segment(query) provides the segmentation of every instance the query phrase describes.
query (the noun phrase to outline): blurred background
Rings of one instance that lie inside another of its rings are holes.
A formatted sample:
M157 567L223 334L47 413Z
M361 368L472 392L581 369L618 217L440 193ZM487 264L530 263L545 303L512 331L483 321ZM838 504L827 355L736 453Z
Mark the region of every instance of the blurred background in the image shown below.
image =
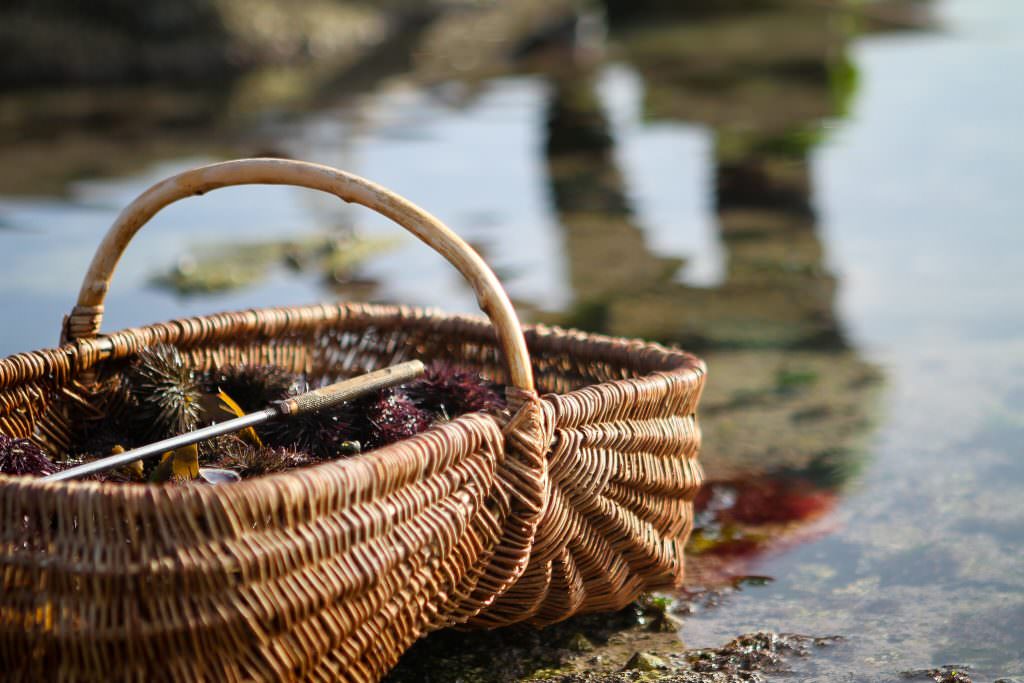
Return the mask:
M668 647L716 645L742 632L765 629L845 637L845 641L792 666L800 680L901 680L901 671L966 664L977 682L1024 673L1024 288L1020 286L1024 81L1024 4L1016 0L520 0L345 1L341 0L34 0L0 5L0 245L7 264L0 278L0 354L54 346L93 251L120 208L155 180L202 163L243 156L286 156L334 165L372 179L418 202L471 242L499 274L524 319L680 345L705 357L711 370L702 414L705 474L679 630ZM274 187L229 188L170 207L150 223L127 251L107 302L107 330L222 310L343 299L400 302L474 312L473 293L441 259L382 218L308 191Z

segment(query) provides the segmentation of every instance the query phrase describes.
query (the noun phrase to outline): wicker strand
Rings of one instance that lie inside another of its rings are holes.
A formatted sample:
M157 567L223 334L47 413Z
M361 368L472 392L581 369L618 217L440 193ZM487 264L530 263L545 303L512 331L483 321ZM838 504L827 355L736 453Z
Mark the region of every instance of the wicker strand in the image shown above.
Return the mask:
M496 276L472 250L434 217L383 188L335 169L285 160L257 159L216 164L177 175L147 190L120 215L95 256L75 307L64 323L62 346L0 358L0 432L33 440L56 456L64 455L81 420L99 421L117 406L120 374L141 350L157 343L173 344L197 371L233 364L271 364L315 378L359 374L414 358L458 363L507 386L508 411L464 415L404 441L356 457L219 487L43 481L0 474L0 668L6 680L325 680L371 681L380 678L416 638L447 626L492 627L523 621L543 625L581 612L619 608L647 588L677 584L683 578L683 547L692 526L692 501L701 479L696 409L705 378L704 363L691 355L654 344L539 326L523 330ZM490 321L411 307L344 304L247 310L181 319L99 336L105 298L115 266L132 236L162 207L189 195L243 183L293 184L323 190L387 215L441 253L471 282Z
M451 626L492 627L519 621L544 624L581 612L615 608L647 588L677 583L683 576L682 549L692 524L692 498L702 476L696 458L700 437L694 414L706 371L692 355L653 345L538 326L525 330L535 374L544 396L511 388L508 415L467 414L398 444L352 458L216 488L84 483L49 483L0 475L0 666L8 680L213 679L376 680L414 639L431 630ZM176 345L199 371L231 364L272 363L293 371L344 373L366 371L411 358L457 362L502 382L508 378L494 330L486 320L405 307L337 304L320 306L242 311L173 321L0 359L0 431L44 441L56 454L83 410L103 410L103 389L139 350L158 341ZM93 372L99 383L84 385L78 379Z

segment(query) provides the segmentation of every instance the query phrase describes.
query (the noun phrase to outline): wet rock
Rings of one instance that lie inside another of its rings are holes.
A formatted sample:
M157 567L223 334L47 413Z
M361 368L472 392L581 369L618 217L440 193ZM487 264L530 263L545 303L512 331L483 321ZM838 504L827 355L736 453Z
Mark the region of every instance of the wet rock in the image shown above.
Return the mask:
M834 642L838 638L761 632L743 635L717 649L686 650L675 634L653 633L637 619L650 604L639 603L616 613L577 617L541 630L515 626L486 632L465 632L445 631L433 634L412 648L386 679L391 683L458 680L485 683L511 683L515 681L544 681L548 683L754 683L766 681L765 673L786 671L787 658L809 655L818 647ZM592 651L576 651L590 644Z
M589 652L594 649L594 645L586 636L581 633L577 632L570 637L566 644L567 649L578 653L585 652Z
M688 671L683 671L676 673L668 673L652 674L648 672L629 671L612 673L577 672L550 679L533 679L538 681L543 680L559 683L763 683L764 679L756 674L745 674L741 676L717 673L713 674L705 674Z
M699 672L720 672L735 673L764 670L781 670L785 655L806 656L812 646L825 646L841 639L837 637L816 637L794 634L779 634L767 632L759 632L740 636L719 649L694 650L686 655L693 670Z
M903 677L909 679L917 679L921 680L930 679L936 683L973 683L969 675L963 666L957 665L947 665L939 668L906 671L902 673Z
M665 596L645 595L638 600L638 622L647 626L647 630L658 633L677 633L681 626L681 622L670 614L673 604L673 600Z
M643 652L635 652L625 666L625 670L648 671L655 671L668 669L668 665L666 661L661 658L651 654Z
M361 3L264 0L153 0L141 4L110 0L81 3L65 0L52 0L0 8L0 40L10 58L0 63L0 83L15 87L36 86L42 83L127 83L153 79L165 82L208 83L226 81L251 68L332 60L338 57L365 52L367 45L383 39L390 29L395 8L376 9Z
M463 632L448 630L436 632L413 646L385 679L391 683L434 683L457 680L496 683L530 680L560 681L582 667L602 669L619 668L632 652L640 647L635 641L636 637L659 638L661 634L649 634L638 624L636 606L631 606L618 612L579 616L543 629L516 625L490 631ZM575 652L569 645L577 633L581 635L595 647L592 653ZM678 643L674 634L665 638Z
M932 678L938 683L972 683L972 680L967 673L961 670L952 670L939 672Z
M667 613L663 613L652 619L648 625L648 630L653 632L662 633L677 633L682 627L682 621L672 615Z

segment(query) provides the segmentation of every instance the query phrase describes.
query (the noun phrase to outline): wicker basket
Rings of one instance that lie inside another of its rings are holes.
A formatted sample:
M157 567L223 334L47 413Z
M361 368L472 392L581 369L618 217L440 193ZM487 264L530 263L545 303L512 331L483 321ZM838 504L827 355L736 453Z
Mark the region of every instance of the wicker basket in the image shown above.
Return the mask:
M542 625L582 612L619 608L647 589L677 584L683 576L683 547L693 521L691 501L701 480L695 412L706 372L699 358L656 345L537 326L523 330L495 275L467 245L428 213L370 182L324 166L286 160L252 159L216 164L183 173L153 186L121 213L93 260L74 310L65 322L63 346L0 359L0 432L31 439L58 454L68 447L71 423L85 414L102 420L110 383L139 350L157 342L173 343L200 370L232 363L274 364L301 372L362 372L410 358L454 360L507 384L508 412L467 414L400 443L358 456L220 487L56 482L0 475L0 668L6 680L378 680L413 641L432 630L455 625L493 627L521 621ZM446 257L471 282L490 321L405 307L347 304L253 310L190 318L100 336L102 302L118 259L132 236L164 205L220 187L253 183L295 185L318 189L378 211L397 222Z

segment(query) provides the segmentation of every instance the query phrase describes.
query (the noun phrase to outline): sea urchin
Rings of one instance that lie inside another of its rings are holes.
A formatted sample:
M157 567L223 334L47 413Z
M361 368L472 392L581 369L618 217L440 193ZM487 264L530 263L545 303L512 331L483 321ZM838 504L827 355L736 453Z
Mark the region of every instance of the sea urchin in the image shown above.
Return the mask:
M0 433L0 473L11 475L22 475L43 476L57 472L59 468L36 444L29 440L16 438Z
M208 393L215 394L222 391L229 395L248 413L265 408L272 402L284 399L295 392L298 382L297 376L277 366L269 365L230 365L210 373L205 382Z
M165 438L193 430L198 425L201 415L202 388L193 370L175 347L163 343L140 352L136 361L127 373L131 391L138 404L136 423L140 432L153 439Z
M501 410L506 403L497 389L497 385L475 372L445 361L434 361L428 365L424 375L407 387L406 392L419 407L441 418L452 418L468 412Z

